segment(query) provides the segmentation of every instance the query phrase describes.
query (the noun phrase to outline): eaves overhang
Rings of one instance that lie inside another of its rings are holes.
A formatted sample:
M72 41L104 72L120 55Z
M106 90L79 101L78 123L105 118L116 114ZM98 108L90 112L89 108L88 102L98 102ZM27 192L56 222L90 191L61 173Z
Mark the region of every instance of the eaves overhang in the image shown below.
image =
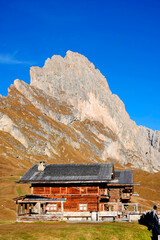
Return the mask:
M118 184L120 183L114 184L116 183L107 183L107 186L140 186L140 184L126 183L124 184L122 183Z
M71 181L65 180L59 181L61 180L54 181L56 180L34 180L22 181L18 181L14 183L23 184L29 183L32 184L54 184L52 183L57 184L65 183L63 184L76 183L104 183L109 184L107 183L112 183L112 181L111 180L107 180L101 179L103 180L73 180ZM116 181L113 182L116 183Z

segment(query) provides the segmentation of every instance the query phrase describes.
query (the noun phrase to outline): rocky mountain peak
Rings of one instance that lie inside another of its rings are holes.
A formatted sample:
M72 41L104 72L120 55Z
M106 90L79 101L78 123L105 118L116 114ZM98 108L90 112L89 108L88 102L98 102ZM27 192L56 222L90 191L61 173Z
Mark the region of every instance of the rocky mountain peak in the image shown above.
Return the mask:
M104 76L97 70L95 68L93 64L89 62L87 58L79 54L68 51L64 59L60 56L54 56L50 59L47 59L43 68L36 67L32 67L30 72L31 74L31 86L37 86L42 89L47 93L53 95L53 94L57 95L61 92L66 91L66 94L76 98L80 95L80 97L86 98L89 92L98 93L99 88L102 92L110 93L109 87L107 82Z
M10 88L8 96L0 98L0 128L1 134L0 141L2 152L7 157L12 155L13 159L16 155L21 160L35 161L42 157L45 161L58 162L98 162L117 161L124 165L129 163L134 167L143 169L149 171L156 171L160 170L160 153L159 149L160 137L160 133L137 126L135 122L131 120L125 109L124 104L117 95L111 93L106 78L94 66L87 58L80 54L68 51L65 57L58 56L54 56L50 59L48 58L42 68L38 67L32 67L30 71L31 77L31 85L17 79ZM8 147L8 143L14 146L13 148Z

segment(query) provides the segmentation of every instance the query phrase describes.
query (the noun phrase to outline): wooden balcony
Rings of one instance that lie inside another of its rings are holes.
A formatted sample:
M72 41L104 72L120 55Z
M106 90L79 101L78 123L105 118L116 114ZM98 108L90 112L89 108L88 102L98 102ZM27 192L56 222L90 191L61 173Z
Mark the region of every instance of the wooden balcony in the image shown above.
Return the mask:
M129 193L121 193L121 199L124 200L130 200L131 198L131 194Z
M100 195L99 198L100 202L108 202L110 197L109 195Z
M99 195L100 200L105 201L107 200L108 201L110 197L109 194L109 193L107 189L100 189L100 193L99 191L100 197Z

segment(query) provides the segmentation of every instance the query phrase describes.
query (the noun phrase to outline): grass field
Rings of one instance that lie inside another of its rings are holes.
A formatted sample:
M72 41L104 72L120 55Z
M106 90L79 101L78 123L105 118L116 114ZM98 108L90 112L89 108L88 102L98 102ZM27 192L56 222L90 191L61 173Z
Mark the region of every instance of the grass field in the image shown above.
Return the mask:
M17 167L18 162L1 160L0 165L0 240L60 240L64 239L69 240L135 240L151 240L151 232L149 232L145 226L142 226L137 223L116 223L118 222L110 223L78 223L74 224L64 223L15 223L16 215L16 203L12 200L15 196L26 194L30 194L30 190L29 185L23 184L15 184L15 181L18 181L20 177L28 170L31 165L27 165L22 168ZM143 205L143 210L151 209L153 205L159 203L160 195L160 173L154 174L149 173L139 170L134 170L134 183L140 183L140 187L135 187L135 192L139 193L140 197L132 197L132 202L137 202L141 205ZM26 162L23 163L27 164Z
M5 222L1 222L0 227L0 239L3 240L60 240L64 239L69 240L147 240L151 239L151 232L149 232L145 226L140 225L137 223L120 223L116 222L110 223L67 223L63 222L57 223L43 223L39 222L35 223L27 223Z

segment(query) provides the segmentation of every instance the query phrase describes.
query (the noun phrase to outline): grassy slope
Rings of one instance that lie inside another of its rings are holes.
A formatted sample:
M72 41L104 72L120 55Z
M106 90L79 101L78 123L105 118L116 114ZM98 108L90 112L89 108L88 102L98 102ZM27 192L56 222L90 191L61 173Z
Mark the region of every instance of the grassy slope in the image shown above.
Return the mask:
M43 158L47 163L85 163L102 162L101 158L95 154L95 149L102 151L104 147L104 142L97 137L96 132L102 133L113 141L117 138L111 130L103 127L103 125L97 122L87 120L82 122L78 121L74 121L71 126L70 126L57 122L43 114L37 109L23 96L15 89L12 89L8 97L0 101L1 111L3 113L7 113L15 124L19 125L20 119L24 121L24 125L29 127L20 130L30 139L34 146L35 139L39 140L48 141L52 139L51 145L55 151L55 153L52 159L44 155ZM6 132L0 131L0 219L15 219L15 204L12 198L25 193L30 193L29 187L25 185L17 185L13 182L17 181L34 163L42 160L42 155L37 155L29 154L21 143ZM137 198L133 198L133 202L138 202L144 206L143 210L150 209L153 205L158 203L160 198L160 173L154 174L147 173L139 170L134 170L134 182L142 185L139 187L135 187L135 191L141 195ZM61 113L65 115L72 115L72 108L64 103L60 103L44 95L43 91L39 91L30 86L31 90L32 89L34 98L50 108L49 109L57 113ZM37 122L38 117L41 119L58 132L63 133L62 137L56 135L56 132L49 135L46 139L42 139L43 137L39 135L34 135L30 130L30 124L32 120L32 127L34 130L43 132L43 130ZM79 148L74 146L74 142L79 143ZM65 138L70 137L71 141L68 143ZM124 169L125 168L117 164L117 168ZM20 106L19 102L24 102L24 105ZM114 159L106 159L108 163ZM96 130L94 134L93 128Z
M14 166L14 164L10 158L10 161L4 162L1 159L0 169L2 169L2 164L4 165L5 163L5 171L3 167L3 175L0 175L0 220L15 220L16 216L15 211L15 202L11 199L19 195L28 194L30 193L30 190L29 185L25 184L15 184L15 181L19 180L19 179L27 170L33 164L29 164L23 165L23 168L19 169L17 166L19 160L18 159ZM142 184L138 187L135 187L135 192L139 193L140 197L132 197L132 202L137 202L141 205L143 205L143 210L147 210L152 208L153 205L159 203L160 197L160 173L154 174L149 173L139 170L134 170L134 183L138 183ZM116 167L120 169L120 166Z
M135 192L138 192L139 194L139 198L135 198L134 201L136 200L140 201L138 202L143 205L143 209L146 210L150 209L153 205L160 203L160 172L155 174L146 172L139 170L134 170L134 181L135 183L139 183L140 185L139 187L135 187Z
M143 227L137 223L120 223L114 222L112 223L75 223L77 224L69 223L16 223L4 224L0 225L0 239L5 240L9 239L20 240L24 239L27 240L36 240L36 239L40 240L45 239L50 240L54 239L55 240L63 240L61 239L71 240L123 240L121 239L128 240L146 240L150 239L151 234L144 225Z
M25 194L30 192L29 185L20 185L15 183L23 174L29 166L27 166L20 170L12 165L12 168L8 166L9 170L3 171L4 175L0 178L0 219L4 221L0 225L0 239L5 240L9 239L12 240L34 240L38 239L39 240L43 239L52 240L52 239L57 240L67 239L70 240L107 240L122 240L120 239L128 240L141 239L146 240L150 239L151 234L146 227L142 226L137 223L100 223L92 224L88 223L86 224L50 223L10 223L9 220L14 220L14 222L16 218L15 209L15 202L11 199L16 196ZM148 200L142 199L147 206L149 208ZM148 179L150 177L154 179L151 174L147 174ZM142 174L136 174L143 177L144 172L140 173ZM143 181L143 179L136 178L137 181ZM140 202L141 198L135 200Z

